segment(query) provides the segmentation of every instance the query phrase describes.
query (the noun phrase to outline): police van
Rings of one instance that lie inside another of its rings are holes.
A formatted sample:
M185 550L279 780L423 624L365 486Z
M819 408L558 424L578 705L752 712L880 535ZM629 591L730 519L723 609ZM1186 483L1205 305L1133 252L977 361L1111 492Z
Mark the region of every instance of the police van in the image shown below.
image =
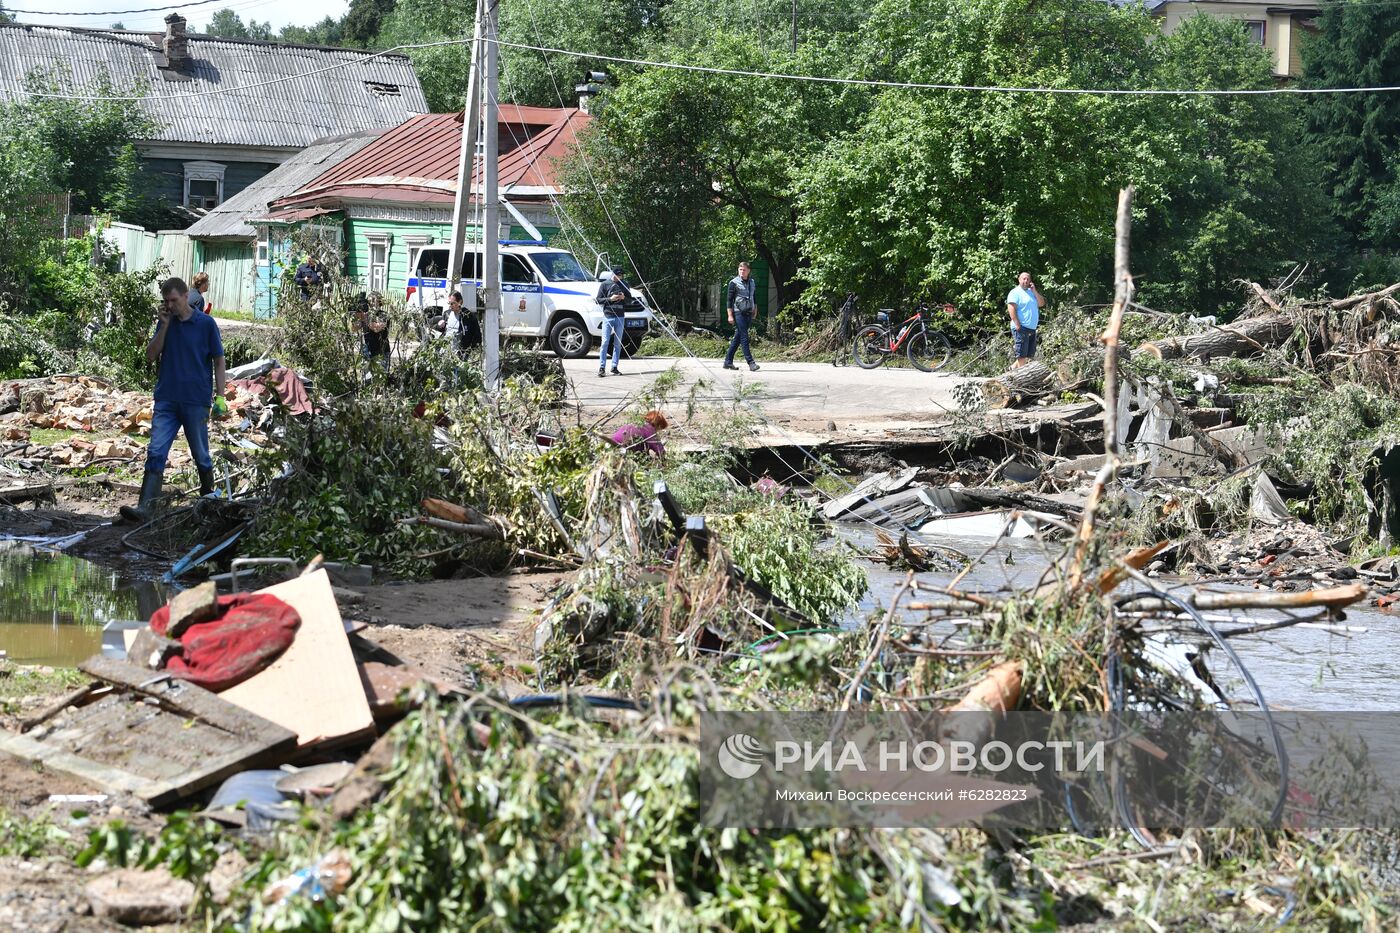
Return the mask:
M549 247L541 241L503 241L500 248L501 276L501 329L504 337L547 339L550 349L561 358L585 357L601 338L604 313L595 299L600 279L589 274L571 252ZM433 314L446 308L453 286L448 279L449 246L423 246L407 281L407 304ZM649 330L653 316L640 292L632 289L633 300L626 306L624 344L629 353L634 351ZM461 277L481 286L482 255L479 245L474 251L469 247L463 258Z

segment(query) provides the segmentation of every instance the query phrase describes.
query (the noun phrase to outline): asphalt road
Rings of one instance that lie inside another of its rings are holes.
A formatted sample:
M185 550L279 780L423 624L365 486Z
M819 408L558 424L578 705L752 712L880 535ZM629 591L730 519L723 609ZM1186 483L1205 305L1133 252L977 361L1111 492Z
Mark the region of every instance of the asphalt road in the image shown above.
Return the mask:
M824 439L848 439L947 423L957 407L952 390L968 378L956 374L924 373L908 368L861 369L852 365L835 367L828 363L761 362L759 372L751 372L741 362L739 371L723 371L720 359L658 358L622 360L621 376L598 377L596 357L565 361L565 368L584 413L601 413L627 404L631 396L671 368L679 369L685 384L675 395L683 398L691 385L704 381L707 385L698 398L728 403L740 382L761 389L754 401L773 424L774 433L800 433L803 443Z

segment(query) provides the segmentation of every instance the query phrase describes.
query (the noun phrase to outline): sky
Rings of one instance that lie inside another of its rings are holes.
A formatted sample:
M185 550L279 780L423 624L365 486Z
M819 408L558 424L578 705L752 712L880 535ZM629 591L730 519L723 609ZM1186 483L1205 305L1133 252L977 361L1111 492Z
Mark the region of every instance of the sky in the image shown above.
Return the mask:
M130 30L163 31L164 17L170 12L180 12L189 22L191 31L199 31L219 9L231 8L244 20L271 21L274 30L288 24L311 25L328 16L339 17L346 12L349 0L221 0L190 6L171 6L178 0L0 0L6 9L46 11L42 13L15 13L19 22L97 28L109 27L118 20ZM153 7L171 7L157 12L141 13L108 12L140 9ZM52 15L75 12L85 15Z

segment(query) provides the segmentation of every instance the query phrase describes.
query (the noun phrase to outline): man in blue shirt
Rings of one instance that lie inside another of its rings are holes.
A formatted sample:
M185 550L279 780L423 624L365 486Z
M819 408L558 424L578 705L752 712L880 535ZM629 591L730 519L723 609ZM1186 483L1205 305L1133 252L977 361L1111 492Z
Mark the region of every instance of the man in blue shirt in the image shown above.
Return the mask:
M1006 303L1011 323L1016 360L1011 368L1019 368L1027 364L1035 354L1040 310L1044 306L1044 301L1028 272L1021 272L1018 277L1018 285L1009 292Z
M159 496L168 454L178 432L182 429L198 471L201 497L214 491L214 478L208 438L208 422L212 406L218 418L227 414L225 357L218 326L211 315L195 314L188 301L188 287L181 279L172 277L161 284L162 301L156 330L146 349L147 360L160 363L155 391L151 433L138 507L121 509L125 517L145 522L151 502Z

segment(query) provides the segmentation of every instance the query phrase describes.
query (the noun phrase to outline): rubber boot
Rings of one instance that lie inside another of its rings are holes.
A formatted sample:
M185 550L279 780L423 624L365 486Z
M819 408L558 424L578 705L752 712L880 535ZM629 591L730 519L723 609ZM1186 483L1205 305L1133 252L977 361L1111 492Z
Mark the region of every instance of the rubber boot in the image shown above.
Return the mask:
M197 467L200 484L200 497L204 497L209 495L214 492L215 486L215 481L214 472L212 468Z
M143 477L137 507L123 506L119 509L122 517L131 522L139 524L144 523L150 519L150 506L160 495L163 482L163 473L155 471L146 471Z

